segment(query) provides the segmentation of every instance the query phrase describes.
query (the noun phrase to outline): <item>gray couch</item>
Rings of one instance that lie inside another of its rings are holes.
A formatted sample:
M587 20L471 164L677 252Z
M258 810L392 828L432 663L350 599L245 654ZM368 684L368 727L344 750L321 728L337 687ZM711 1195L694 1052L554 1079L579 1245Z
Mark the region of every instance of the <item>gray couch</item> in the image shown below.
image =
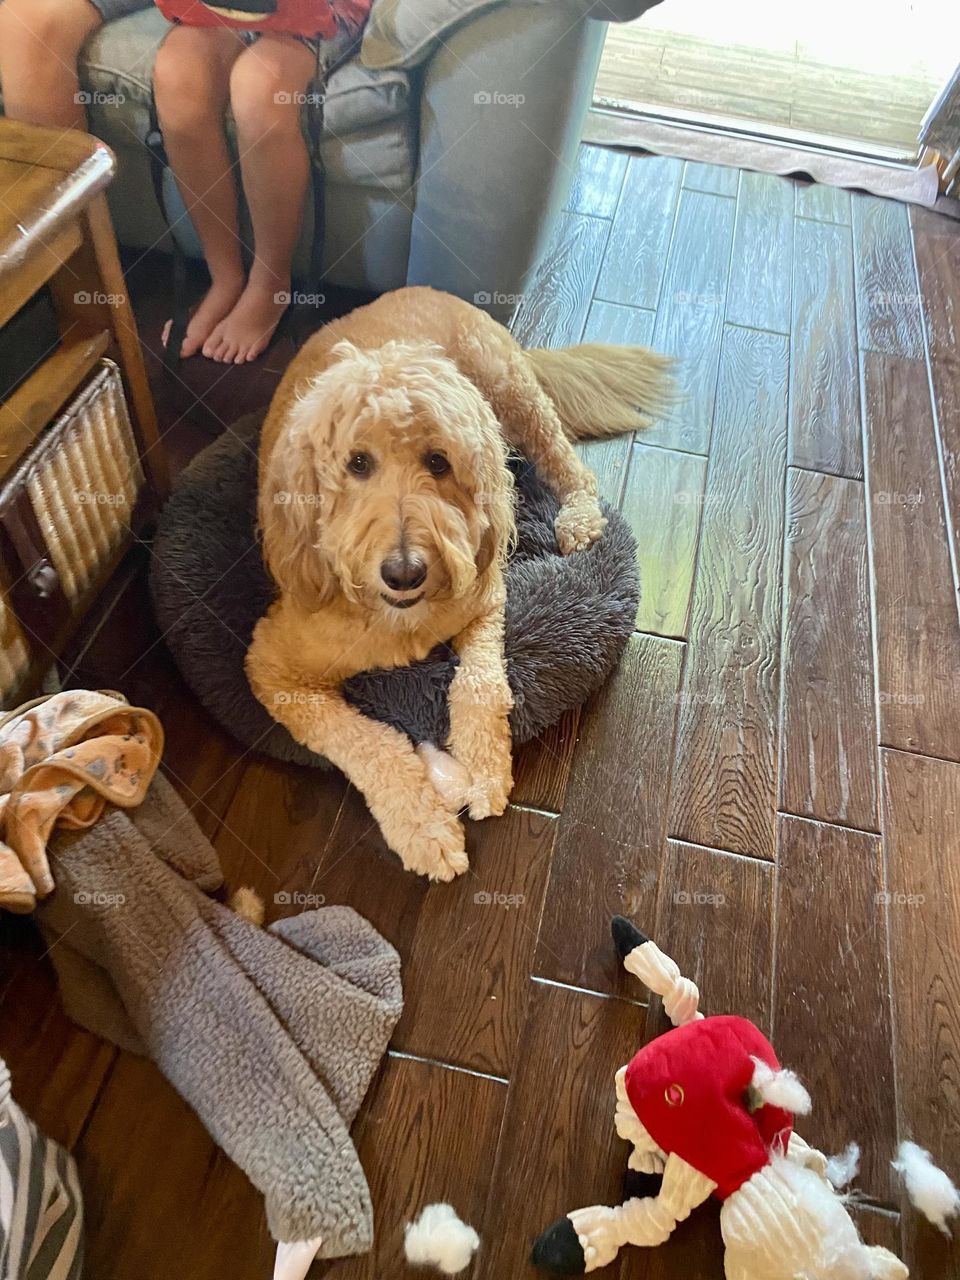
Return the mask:
M428 283L478 302L505 320L540 254L567 193L608 19L622 21L638 16L655 0L375 0L360 56L335 70L326 88L318 153L325 176L324 275L330 283L379 292L410 283ZM88 44L82 76L90 97L90 127L117 152L120 173L109 194L119 238L128 245L145 248L164 243L166 227L153 198L146 149L153 59L168 26L155 8L107 25ZM169 173L166 210L182 246L194 257L201 253ZM297 264L301 277L307 270L315 221L312 206L306 210Z

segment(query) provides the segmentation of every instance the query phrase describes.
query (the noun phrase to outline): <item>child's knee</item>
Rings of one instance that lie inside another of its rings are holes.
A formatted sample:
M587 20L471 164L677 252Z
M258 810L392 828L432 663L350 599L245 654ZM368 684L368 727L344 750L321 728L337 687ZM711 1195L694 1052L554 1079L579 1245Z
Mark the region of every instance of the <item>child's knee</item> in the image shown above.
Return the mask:
M100 18L95 8L85 0L4 0L0 5L0 47L5 59L16 59L19 68L41 60L43 66L63 60L72 66L86 40L100 25Z
M214 91L209 63L186 46L188 42L175 40L171 37L162 43L155 60L153 81L158 113L164 132L189 133L202 128L208 129L211 115L221 113L225 104Z
M295 78L254 58L240 57L232 69L230 85L230 97L233 114L240 133L249 137L279 130L299 131L301 108L305 90L304 85Z

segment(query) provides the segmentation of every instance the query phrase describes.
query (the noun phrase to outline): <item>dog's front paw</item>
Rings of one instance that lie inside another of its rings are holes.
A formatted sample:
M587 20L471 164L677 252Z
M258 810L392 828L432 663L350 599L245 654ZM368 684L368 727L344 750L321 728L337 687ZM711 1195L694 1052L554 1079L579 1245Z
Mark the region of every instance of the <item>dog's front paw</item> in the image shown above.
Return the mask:
M466 797L469 815L473 820L481 820L488 817L501 815L506 809L513 784L512 771L508 764L505 774L493 772L474 777Z
M607 522L594 498L582 500L575 500L562 506L555 520L554 529L560 551L565 556L588 548L600 538Z
M443 807L438 797L433 813L424 814L424 821L411 831L397 850L406 869L428 877L430 880L448 882L468 869L469 863L465 848L465 835L463 827L455 815Z

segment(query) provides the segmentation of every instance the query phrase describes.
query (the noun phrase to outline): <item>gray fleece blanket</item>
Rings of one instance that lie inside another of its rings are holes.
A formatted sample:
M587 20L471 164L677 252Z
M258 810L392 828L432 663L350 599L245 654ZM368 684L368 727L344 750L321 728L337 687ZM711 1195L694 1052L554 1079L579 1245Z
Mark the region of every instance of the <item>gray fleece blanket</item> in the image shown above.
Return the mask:
M402 1009L399 956L365 919L344 906L301 913L262 930L207 896L222 880L215 852L168 782L157 774L143 804L131 813L112 808L88 831L58 833L49 848L56 891L38 907L37 918L49 942L67 1013L82 1025L131 1051L148 1054L202 1120L212 1137L265 1195L268 1227L278 1242L323 1238L319 1257L334 1257L367 1251L373 1236L370 1192L348 1132Z

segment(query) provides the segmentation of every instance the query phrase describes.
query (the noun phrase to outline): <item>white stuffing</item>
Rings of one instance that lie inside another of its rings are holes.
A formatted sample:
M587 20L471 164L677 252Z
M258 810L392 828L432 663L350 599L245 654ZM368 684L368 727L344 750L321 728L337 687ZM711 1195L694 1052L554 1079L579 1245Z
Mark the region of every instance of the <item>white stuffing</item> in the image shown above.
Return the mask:
M444 804L455 812L464 806L471 783L471 778L468 770L447 752L428 742L423 742L415 748L425 767L431 782Z
M825 1173L828 1180L835 1189L840 1190L848 1186L856 1177L859 1171L860 1157L860 1148L855 1142L851 1142L844 1151L830 1156L827 1160Z
M439 1203L426 1206L415 1221L405 1227L405 1255L412 1265L432 1265L446 1275L456 1275L467 1267L480 1243L479 1236L473 1228L461 1221L453 1207L448 1204Z
M929 1153L911 1141L904 1141L899 1145L893 1167L903 1177L908 1197L916 1209L946 1234L950 1234L947 1221L960 1211L960 1193L945 1172L935 1166Z
M774 1070L759 1058L754 1057L755 1070L752 1079L752 1086L760 1095L766 1104L780 1108L796 1115L808 1115L813 1107L810 1095L794 1073L787 1069Z

